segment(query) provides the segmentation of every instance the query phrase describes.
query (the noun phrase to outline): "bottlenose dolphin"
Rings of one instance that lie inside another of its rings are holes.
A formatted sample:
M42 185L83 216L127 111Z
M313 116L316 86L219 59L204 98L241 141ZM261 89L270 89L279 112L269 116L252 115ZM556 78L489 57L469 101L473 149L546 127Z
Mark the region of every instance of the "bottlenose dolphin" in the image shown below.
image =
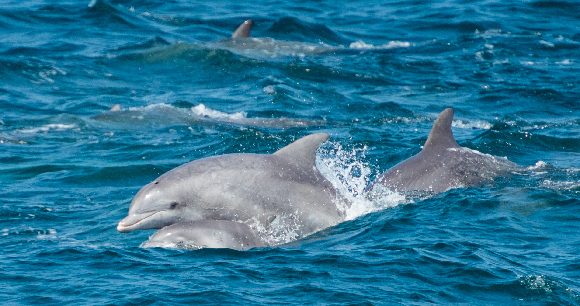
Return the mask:
M216 225L212 227L211 222L231 221L245 224L261 242L247 247L279 244L303 237L323 229L337 224L344 219L344 212L337 207L346 207L347 202L335 189L331 183L320 173L315 164L316 152L320 145L330 139L327 134L319 133L306 136L280 149L272 154L230 154L200 159L183 165L171 170L145 186L139 191L130 204L128 216L119 222L117 229L121 234L136 230L159 229L175 224L205 220L204 227L211 227L213 231L222 231L222 237L236 236L230 230ZM196 230L196 223L188 225L180 225L180 233L191 233ZM171 227L158 235L155 239L162 237L164 232L171 233ZM202 230L198 229L194 236L199 236Z
M464 147L460 147L454 138L451 128L454 113L452 108L446 108L437 118L434 123L423 149L417 154L389 169L376 180L367 190L371 191L379 184L391 190L400 192L411 191L430 191L438 193L444 192L450 189L474 186L478 186L499 176L504 176L518 169L517 165L507 160Z
M245 250L256 247L262 247L266 245L247 224L225 220L203 220L194 222L182 223L177 223L163 228L157 231L142 247L175 247L192 249L205 248L227 248L239 250Z
M224 39L207 44L217 49L225 49L235 53L247 56L261 58L272 58L290 56L304 57L306 55L312 55L325 53L344 49L344 46L333 46L321 43L316 44L303 42L279 40L267 37L250 37L251 29L253 25L253 21L249 19L245 21L235 30L230 39Z

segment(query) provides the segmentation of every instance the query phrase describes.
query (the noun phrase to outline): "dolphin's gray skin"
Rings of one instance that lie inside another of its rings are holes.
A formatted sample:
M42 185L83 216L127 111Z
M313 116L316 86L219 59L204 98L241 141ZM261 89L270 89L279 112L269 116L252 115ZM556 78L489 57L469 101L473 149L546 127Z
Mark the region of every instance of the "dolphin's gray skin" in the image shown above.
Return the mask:
M171 247L190 248L194 249L201 248L228 248L238 250L245 250L256 247L262 247L266 246L264 242L256 236L255 232L247 225L242 223L225 220L204 220L186 223L177 223L163 228L157 231L142 247Z
M205 158L191 162L171 170L145 186L137 193L130 206L128 216L119 222L117 230L124 233L136 230L159 229L173 224L203 220L224 220L240 222L252 227L258 237L268 245L274 245L303 237L323 229L337 224L344 219L344 213L336 207L345 207L346 201L322 175L314 164L317 148L329 138L328 134L320 133L306 136L271 154L231 154Z
M400 192L411 191L430 191L438 193L444 192L450 189L474 186L478 186L499 176L503 176L517 170L518 166L510 161L463 147L460 147L454 138L451 128L452 121L454 113L452 108L447 108L436 119L423 149L417 154L388 170L375 181L368 190L372 190L378 183L392 190Z
M244 21L235 31L230 38L246 37L246 38L250 36L251 29L253 24L253 22L251 19Z

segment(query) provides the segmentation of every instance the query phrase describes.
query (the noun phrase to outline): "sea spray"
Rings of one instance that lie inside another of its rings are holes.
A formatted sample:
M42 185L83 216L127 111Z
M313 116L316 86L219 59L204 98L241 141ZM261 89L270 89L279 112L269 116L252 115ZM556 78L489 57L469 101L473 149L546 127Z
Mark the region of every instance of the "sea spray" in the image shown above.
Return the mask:
M404 196L396 192L388 190L380 190L380 192L373 192L372 196L366 191L372 172L367 162L364 161L366 157L365 154L367 147L346 149L338 142L327 142L321 146L318 152L316 163L319 170L333 185L352 205L338 208L344 212L345 220L351 220L366 214L408 202Z

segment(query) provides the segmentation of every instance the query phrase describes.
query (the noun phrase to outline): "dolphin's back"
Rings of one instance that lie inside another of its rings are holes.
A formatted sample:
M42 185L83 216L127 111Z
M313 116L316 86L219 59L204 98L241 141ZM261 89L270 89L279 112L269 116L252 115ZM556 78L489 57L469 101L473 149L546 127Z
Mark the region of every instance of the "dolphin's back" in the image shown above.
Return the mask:
M498 176L506 175L517 168L515 164L505 159L497 158L491 155L481 153L471 149L459 146L454 137L451 128L453 117L453 109L449 108L440 113L434 124L423 149L416 155L398 164L384 173L368 190L373 190L374 185L381 184L389 189L401 192L408 191L423 191L444 192L453 188L477 186Z

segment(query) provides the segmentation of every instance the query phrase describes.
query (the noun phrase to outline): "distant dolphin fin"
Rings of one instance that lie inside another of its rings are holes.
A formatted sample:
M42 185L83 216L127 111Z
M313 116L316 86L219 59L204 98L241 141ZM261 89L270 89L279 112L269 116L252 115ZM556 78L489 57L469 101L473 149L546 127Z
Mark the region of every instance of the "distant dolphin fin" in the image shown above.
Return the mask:
M425 144L423 150L427 149L438 148L458 148L459 146L454 137L451 128L454 112L452 108L448 108L441 112L435 121Z
M116 112L121 110L121 106L120 104L116 104L110 108L109 111L110 112Z
M250 36L251 28L253 24L253 20L249 19L245 21L235 30L236 31L232 34L231 38L245 37L249 37Z
M316 153L321 144L325 142L329 139L329 135L325 133L315 133L317 134L312 134L299 139L296 141L276 151L273 155L284 157L293 161L298 164L310 166L315 166Z

